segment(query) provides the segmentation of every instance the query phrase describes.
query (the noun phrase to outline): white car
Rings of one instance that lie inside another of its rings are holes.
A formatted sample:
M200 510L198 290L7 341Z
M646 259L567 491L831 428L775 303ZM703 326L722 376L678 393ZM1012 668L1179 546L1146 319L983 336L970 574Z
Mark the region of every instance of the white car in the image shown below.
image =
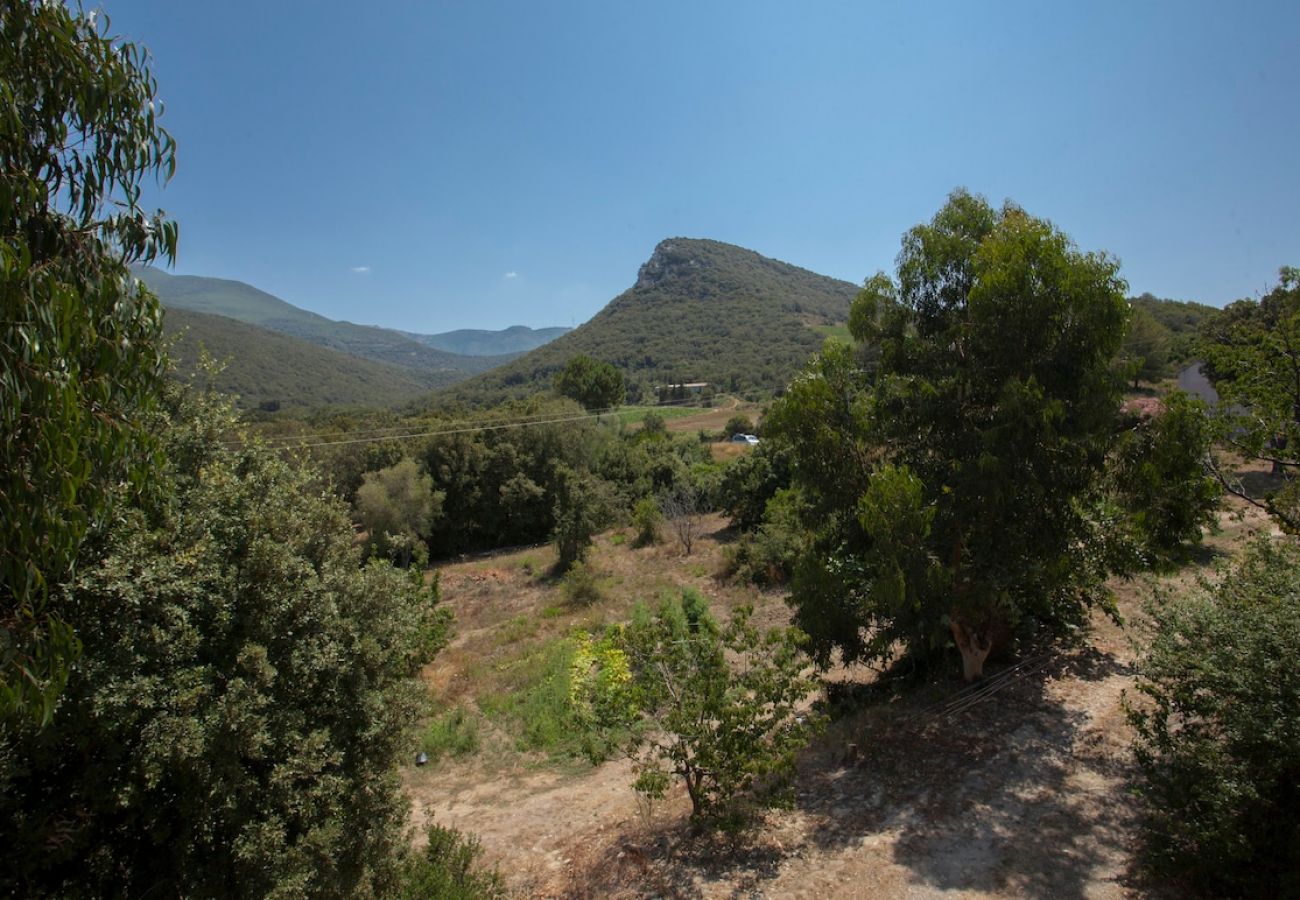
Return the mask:
M732 436L730 441L734 443L744 443L752 445L757 445L759 442L759 438L752 434L745 434L737 433Z

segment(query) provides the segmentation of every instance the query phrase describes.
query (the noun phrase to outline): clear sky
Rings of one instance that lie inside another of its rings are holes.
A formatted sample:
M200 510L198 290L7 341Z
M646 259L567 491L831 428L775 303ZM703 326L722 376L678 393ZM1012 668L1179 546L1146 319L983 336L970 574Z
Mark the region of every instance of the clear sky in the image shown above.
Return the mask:
M658 241L670 236L711 237L853 282L892 266L903 230L931 216L956 185L1052 219L1086 249L1119 256L1132 291L1219 304L1267 290L1281 265L1300 263L1300 2L936 3L694 2L407 2L103 0L114 30L151 48L168 126L180 143L177 176L156 199L182 225L178 272L240 279L327 316L418 331L580 324L630 284Z

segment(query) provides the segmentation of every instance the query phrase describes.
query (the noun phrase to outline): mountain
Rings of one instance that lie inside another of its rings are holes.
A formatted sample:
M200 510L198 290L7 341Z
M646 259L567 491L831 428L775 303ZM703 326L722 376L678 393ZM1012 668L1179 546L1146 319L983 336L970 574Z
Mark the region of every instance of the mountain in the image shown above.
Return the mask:
M368 360L398 366L425 375L437 375L441 384L495 367L513 356L463 356L421 344L393 330L333 320L294 306L268 293L238 281L195 276L174 276L153 268L139 268L134 271L158 296L165 307L222 316Z
M570 357L582 353L613 364L623 372L631 387L630 396L651 396L654 385L706 381L725 391L772 391L782 388L824 341L817 328L845 322L858 286L765 257L747 249L711 240L673 238L659 243L649 260L640 267L636 283L586 323L515 360L445 390L442 396L471 403L489 403L551 387L552 379Z
M517 325L499 331L472 329L462 329L431 335L400 332L405 337L428 346L456 354L474 356L488 356L508 354L520 354L541 346L570 331L568 327L552 327L537 329Z
M448 384L458 376L449 372L421 372L357 357L226 317L174 307L165 310L164 330L175 339L170 352L177 364L176 374L187 380L197 376L200 347L205 348L215 360L226 365L211 381L218 390L238 396L238 406L247 409L302 409L325 406L392 406L427 394L433 387ZM206 376L198 375L198 380L206 383Z

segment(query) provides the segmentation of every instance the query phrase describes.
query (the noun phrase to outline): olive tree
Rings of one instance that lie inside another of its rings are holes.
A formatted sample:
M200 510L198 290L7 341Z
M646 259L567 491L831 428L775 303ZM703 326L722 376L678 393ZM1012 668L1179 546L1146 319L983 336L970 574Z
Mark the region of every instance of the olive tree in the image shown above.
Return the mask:
M145 49L109 35L107 19L58 3L6 0L0 18L0 431L0 713L48 721L78 649L79 624L59 602L57 587L71 575L84 537L111 519L110 500L118 483L144 486L154 463L148 434L139 426L158 391L164 372L160 308L155 298L130 274L129 264L175 257L177 228L159 213L147 214L138 203L146 180L169 178L175 166L175 144L158 120L160 108Z
M1105 254L1080 252L1061 230L1009 203L999 211L977 196L957 190L931 221L904 234L895 280L882 273L870 279L851 307L850 330L857 341L879 348L873 367L863 367L851 348L829 346L765 419L769 432L791 447L794 482L802 488L813 538L795 568L792 599L799 623L813 638L813 652L824 662L837 647L848 660L889 657L901 645L922 654L956 643L967 679L978 677L995 640L1019 625L1079 622L1088 603L1102 599L1103 560L1097 559L1085 500L1098 486L1116 421L1119 383L1111 366L1126 327L1127 308L1117 263Z

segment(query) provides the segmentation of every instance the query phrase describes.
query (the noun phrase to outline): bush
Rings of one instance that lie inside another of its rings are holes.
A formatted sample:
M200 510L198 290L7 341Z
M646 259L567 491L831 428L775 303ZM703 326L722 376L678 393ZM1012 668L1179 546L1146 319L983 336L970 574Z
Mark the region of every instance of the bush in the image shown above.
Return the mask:
M1300 713L1300 548L1263 542L1255 546L1215 588L1155 610L1155 636L1139 667L1138 691L1148 701L1130 706L1129 717L1137 732L1135 751L1141 774L1140 793L1148 805L1148 863L1155 874L1210 893L1237 896L1300 896Z
M659 543L662 539L663 514L656 500L652 497L646 497L638 501L633 511L633 523L638 530L634 546L641 547Z
M729 438L733 435L738 434L749 434L754 432L754 425L751 419L747 416L742 414L738 414L729 419L723 429L724 438Z
M649 799L661 799L675 777L682 779L692 803L692 819L725 825L745 820L740 800L756 806L780 805L792 798L795 757L811 733L808 721L794 712L816 687L803 673L809 661L800 651L804 638L796 629L774 629L764 634L750 623L751 609L736 609L727 625L716 622L699 592L687 588L679 597L667 597L655 613L638 606L632 623L603 642L581 641L571 676L575 707L613 731L622 728L638 774L633 788Z
M497 871L479 869L475 867L483 852L477 838L465 835L453 829L432 825L427 830L427 845L421 850L412 852L403 870L399 897L403 900L426 900L433 897L442 900L488 900L507 896L504 884Z
M763 524L754 532L743 534L735 543L725 547L721 576L761 585L785 584L790 578L802 544L802 531L799 520L798 493L787 489L780 491L767 502Z
M561 588L567 602L572 605L589 606L601 600L603 596L597 577L589 565L582 562L575 562L571 566L561 582Z

